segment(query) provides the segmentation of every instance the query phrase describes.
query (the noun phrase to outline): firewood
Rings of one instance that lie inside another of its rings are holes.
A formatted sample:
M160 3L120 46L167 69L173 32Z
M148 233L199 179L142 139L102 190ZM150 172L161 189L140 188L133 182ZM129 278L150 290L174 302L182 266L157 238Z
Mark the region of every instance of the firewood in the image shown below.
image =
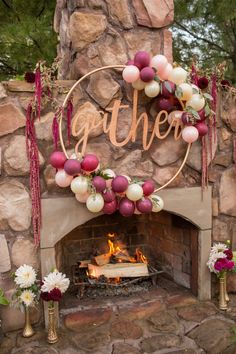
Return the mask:
M101 266L97 266L92 264L88 264L88 267L89 275L97 278L103 275L107 278L128 277L141 277L148 276L149 274L147 266L147 264L143 263L119 263L115 264L108 264Z
M102 266L108 264L110 260L111 255L109 253L105 253L107 254L104 254L94 257L94 260L98 266Z
M91 263L91 260L83 260L78 262L79 266L79 268L88 268L88 264Z

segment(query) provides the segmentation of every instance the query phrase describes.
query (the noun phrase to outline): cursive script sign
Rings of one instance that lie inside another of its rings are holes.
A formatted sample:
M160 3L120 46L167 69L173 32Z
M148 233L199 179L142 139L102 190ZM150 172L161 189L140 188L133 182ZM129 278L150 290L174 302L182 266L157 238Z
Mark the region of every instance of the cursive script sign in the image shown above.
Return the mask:
M82 118L79 111L75 116L72 123L72 135L79 139L75 147L76 155L80 152L84 156L90 132L102 127L103 132L108 135L111 143L115 146L122 147L131 142L135 142L137 137L137 130L141 123L142 127L142 144L144 150L148 150L151 146L155 138L160 139L165 139L170 133L174 126L174 137L176 141L181 137L182 123L180 119L173 119L164 133L162 127L168 121L168 112L163 110L158 113L155 119L151 134L149 131L149 119L147 113L143 112L138 116L137 110L138 106L138 91L134 89L132 112L130 129L126 137L123 141L117 141L117 135L119 114L120 110L130 108L130 105L123 105L120 100L115 100L113 106L105 111L107 112L102 111L98 112L102 115L102 119L98 121L95 115L86 120L83 119L84 122L78 130L78 121Z

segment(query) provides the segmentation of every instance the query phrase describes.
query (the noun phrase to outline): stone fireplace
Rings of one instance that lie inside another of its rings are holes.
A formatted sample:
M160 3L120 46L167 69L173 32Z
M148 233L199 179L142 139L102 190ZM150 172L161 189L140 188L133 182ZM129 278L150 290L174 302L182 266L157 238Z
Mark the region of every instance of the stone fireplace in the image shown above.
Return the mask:
M42 199L43 224L41 240L41 265L42 275L46 275L55 266L66 271L71 278L71 266L81 259L89 256L94 248L106 249L106 235L109 231L123 234L129 249L140 247L147 256L152 258L164 271L165 275L172 279L178 284L190 289L192 293L202 300L211 299L211 278L206 266L208 256L211 245L211 230L212 226L211 215L211 187L205 192L202 199L200 186L191 188L167 189L160 192L160 196L165 200L165 208L161 213L148 215L136 215L130 218L122 218L118 215L109 216L100 214L94 215L72 197L52 198Z

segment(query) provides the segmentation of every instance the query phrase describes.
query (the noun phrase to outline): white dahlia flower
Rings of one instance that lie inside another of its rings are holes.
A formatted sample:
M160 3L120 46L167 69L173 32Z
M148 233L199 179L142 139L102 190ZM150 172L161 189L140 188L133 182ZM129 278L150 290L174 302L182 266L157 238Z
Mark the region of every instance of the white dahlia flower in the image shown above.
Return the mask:
M69 285L70 282L68 278L66 278L65 274L62 274L62 273L55 270L44 277L43 284L41 288L41 291L45 292L49 292L53 290L55 288L57 288L63 293L68 289Z
M21 287L19 288L27 288L31 286L35 283L36 279L36 272L33 268L32 266L26 265L24 264L17 269L15 273L15 283Z
M26 307L27 305L27 307L32 305L34 301L35 295L31 290L25 290L21 293L20 298L21 300Z

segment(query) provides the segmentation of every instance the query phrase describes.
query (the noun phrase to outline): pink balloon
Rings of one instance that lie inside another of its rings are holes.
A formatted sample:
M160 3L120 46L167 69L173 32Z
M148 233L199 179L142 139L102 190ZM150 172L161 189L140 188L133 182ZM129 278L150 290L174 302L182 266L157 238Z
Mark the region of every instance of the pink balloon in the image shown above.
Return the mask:
M196 128L193 126L186 126L182 131L182 136L183 140L187 142L188 143L192 143L198 139L199 135L197 128Z
M82 203L86 203L87 200L90 194L87 192L83 194L75 194L75 198L80 202Z
M63 168L65 163L67 160L67 159L64 153L60 151L56 151L52 153L50 157L49 162L53 167L57 169L61 169Z
M132 83L139 79L140 75L139 69L135 66L133 65L128 65L123 71L122 75L124 80L129 83Z
M136 208L142 213L148 213L152 211L152 207L153 207L152 203L150 199L146 197L145 197L141 199L136 202Z
M92 181L92 183L95 188L97 192L101 192L105 190L106 186L106 182L105 179L100 176L95 176Z
M70 185L73 178L73 177L69 175L62 169L61 169L56 173L55 177L55 181L58 186L64 188L68 187Z
M103 195L104 201L108 203L113 201L114 200L116 196L114 192L112 191L114 190L108 189L107 190L103 192Z
M81 166L79 161L75 159L70 159L66 161L64 165L64 169L68 175L74 176L81 172Z
M157 74L158 73L166 67L168 63L167 59L164 55L158 54L160 55L156 55L151 59L151 63L150 66L153 67L157 70Z
M112 180L112 184L111 184L113 191L117 193L121 193L125 192L128 187L129 184L127 178L123 176L117 176Z
M108 203L105 203L103 208L103 212L104 214L108 214L109 215L114 213L117 209L117 201L115 198L114 200Z
M159 71L158 74L159 78L163 80L167 80L170 74L173 69L172 65L169 62L164 69Z
M91 172L95 170L99 164L99 161L95 154L86 154L84 157L84 158L81 163L81 168L85 171L87 172Z
M154 191L155 189L155 185L153 181L152 180L148 180L144 182L142 186L144 195L147 196L151 195Z
M131 216L134 214L135 206L134 202L131 201L127 198L122 198L120 201L119 206L119 210L121 214L122 215L126 217Z

